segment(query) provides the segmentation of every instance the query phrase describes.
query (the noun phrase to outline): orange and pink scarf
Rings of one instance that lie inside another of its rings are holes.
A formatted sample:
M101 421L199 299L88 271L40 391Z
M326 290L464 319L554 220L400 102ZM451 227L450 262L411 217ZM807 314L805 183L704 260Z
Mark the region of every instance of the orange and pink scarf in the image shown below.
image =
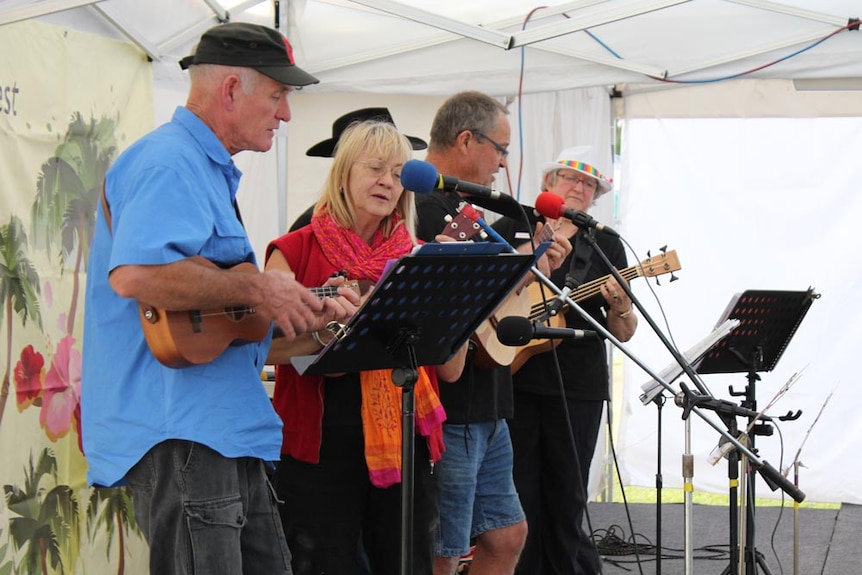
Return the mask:
M365 456L372 485L383 488L400 482L402 437L401 428L401 409L402 389L393 383L391 369L360 372L362 399L361 411L365 444ZM348 279L379 281L388 262L409 253L414 245L404 225L397 221L392 235L387 239L379 228L370 245L351 230L338 225L327 213L312 217L312 229L327 259L336 269L346 271ZM446 417L438 396L436 374L433 367L420 367L418 379L414 387L415 396L416 430L427 439L432 461L438 461L443 451L442 424Z

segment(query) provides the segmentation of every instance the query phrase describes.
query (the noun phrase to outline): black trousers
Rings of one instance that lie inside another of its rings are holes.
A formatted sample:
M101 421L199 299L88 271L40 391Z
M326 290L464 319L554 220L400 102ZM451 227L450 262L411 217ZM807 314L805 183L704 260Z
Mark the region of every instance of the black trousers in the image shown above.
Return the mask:
M561 399L515 391L515 418L509 422L514 452L514 479L528 521L528 537L516 571L520 575L593 575L601 571L599 556L588 534L583 527L589 470L602 420L603 401L567 401L575 441L574 452Z
M351 575L366 572L365 561L374 575L397 575L400 571L401 515L401 483L383 489L374 487L370 482L364 456L364 442L361 426L324 426L319 464L309 464L284 455L275 474L274 483L281 505L282 524L292 556L293 575ZM417 435L415 444L413 544L414 548L413 567L415 575L431 575L433 566L434 550L439 519L438 493L425 437Z

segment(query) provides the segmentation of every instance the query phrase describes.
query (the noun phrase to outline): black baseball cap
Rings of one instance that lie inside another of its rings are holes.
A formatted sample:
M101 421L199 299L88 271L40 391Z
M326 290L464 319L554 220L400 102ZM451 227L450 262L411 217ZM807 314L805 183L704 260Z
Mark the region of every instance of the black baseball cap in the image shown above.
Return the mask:
M208 30L203 34L193 54L179 60L180 67L184 70L194 64L213 64L229 66L249 67L283 84L290 86L303 86L318 83L318 79L296 66L292 48L287 38L275 29L251 23L236 22L219 25Z
M346 113L335 120L332 125L332 137L317 143L306 151L306 156L323 157L333 157L335 148L343 132L353 123L374 120L388 123L394 126L395 122L387 107L370 107L354 110ZM427 143L420 138L406 135L411 144L412 150L421 150L427 148Z

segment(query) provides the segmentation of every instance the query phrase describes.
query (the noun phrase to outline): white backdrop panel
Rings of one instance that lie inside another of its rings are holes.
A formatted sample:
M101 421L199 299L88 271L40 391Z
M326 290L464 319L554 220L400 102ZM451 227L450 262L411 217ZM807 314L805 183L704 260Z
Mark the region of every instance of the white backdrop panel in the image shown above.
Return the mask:
M830 391L836 391L801 452L800 486L810 501L862 502L862 462L851 449L862 439L862 421L857 415L862 397L855 354L859 349L860 312L855 300L862 286L862 274L854 235L862 214L862 197L857 192L862 175L862 118L726 119L627 120L623 153L621 207L623 233L644 258L645 250L664 244L678 251L682 265L679 281L656 288L679 349L688 349L711 330L733 294L750 289L803 291L812 286L822 297L815 301L774 371L762 373L755 387L758 406L763 408L794 373L804 370L802 377L771 411L775 417L801 408L803 417L796 421L779 423L781 435L755 438L760 454L776 468L791 462ZM638 399L641 385L650 378L632 362L627 360L619 451L626 484L652 486L656 471L657 408L642 405ZM698 418L693 419L694 489L720 493L727 491L727 465L723 462L712 468L705 459L718 442L719 434ZM684 450L684 426L679 409L670 402L663 408L662 471L667 487L682 486L681 457ZM644 320L629 347L658 372L672 360ZM730 400L729 387L742 392L746 387L746 374L704 375L704 381L715 396ZM643 280L635 280L636 292L659 323L663 320ZM759 481L757 496L776 495Z

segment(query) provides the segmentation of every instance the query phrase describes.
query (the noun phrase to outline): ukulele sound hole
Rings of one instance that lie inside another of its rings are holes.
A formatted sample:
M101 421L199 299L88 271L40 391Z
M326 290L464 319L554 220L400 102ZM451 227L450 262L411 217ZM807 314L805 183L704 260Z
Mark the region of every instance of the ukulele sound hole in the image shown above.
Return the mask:
M246 307L229 307L225 309L225 313L230 320L236 321L240 321L245 318L246 315L254 313L254 309Z

